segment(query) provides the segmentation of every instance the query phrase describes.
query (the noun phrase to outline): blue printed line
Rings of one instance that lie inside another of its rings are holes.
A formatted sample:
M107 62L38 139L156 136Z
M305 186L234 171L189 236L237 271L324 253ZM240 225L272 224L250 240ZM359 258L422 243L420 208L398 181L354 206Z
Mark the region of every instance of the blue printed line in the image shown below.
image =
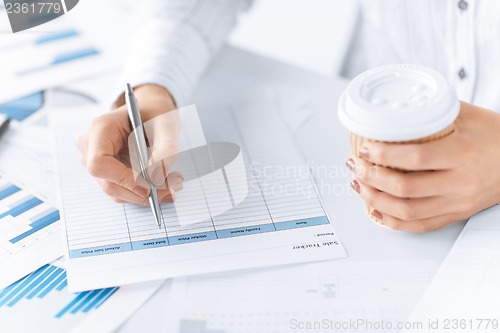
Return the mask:
M46 287L58 276L60 272L59 271L56 266L51 266L51 270L52 270L51 274L29 294L28 294L26 298L28 299L32 299L34 297L38 294Z
M105 296L109 293L111 289L109 288L107 289L101 289L99 290L99 294L95 297L93 301L88 304L82 311L84 313L86 313L93 309Z
M52 65L58 65L64 63L69 62L83 58L92 56L97 55L100 53L97 49L90 47L91 48L87 48L71 52L66 53L56 56L52 62Z
M49 265L44 266L33 273L32 273L20 281L22 282L18 284L16 288L15 288L7 295L0 302L0 307L4 305L12 299L16 294L22 290L41 274L50 266Z
M63 290L67 285L67 279L65 279L59 284L61 285L57 286L56 290L59 291Z
M27 287L6 305L10 307L11 307L18 303L21 299L22 299L31 291L35 288L39 286L52 272L56 268L53 266L49 266L46 270Z
M59 276L52 281L50 285L37 296L38 298L42 298L44 297L51 291L60 283L64 280L66 279L66 273L63 269L59 268L58 271L60 274Z
M91 292L90 292L84 300L77 306L71 310L72 315L73 314L75 314L78 312L84 307L90 303L95 298L98 293L99 295L100 290L95 290Z
M95 305L95 309L99 308L102 304L108 300L119 288L117 287L113 288L110 288L110 292L106 295Z
M57 313L55 317L58 318L60 318L65 314L74 306L80 302L87 294L89 292L80 292L77 297L65 307L58 313Z
M67 30L59 32L45 35L37 38L34 42L34 44L38 44L36 45L48 43L77 36L78 32L75 30Z
M30 226L33 228L17 236L10 240L11 243L14 244L27 237L52 224L60 219L59 213L60 212L56 210L41 218L31 223Z
M16 217L33 208L44 202L34 196L26 201L12 208L8 211L4 213L0 214L0 219L6 217L4 216L10 215L14 217Z
M14 185L11 185L1 191L0 192L0 200L2 200L15 193L19 191L20 189L20 188Z

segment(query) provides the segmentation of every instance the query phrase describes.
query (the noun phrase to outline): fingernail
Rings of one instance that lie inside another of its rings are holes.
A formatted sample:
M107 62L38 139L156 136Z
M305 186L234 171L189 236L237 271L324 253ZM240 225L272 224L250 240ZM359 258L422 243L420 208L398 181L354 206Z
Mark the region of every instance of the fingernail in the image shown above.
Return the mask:
M351 158L349 158L345 163L346 167L352 172L355 172L355 163L353 159Z
M360 157L365 158L369 158L369 152L367 147L364 146L360 148L359 153Z
M144 188L139 186L136 186L133 191L139 195L144 198L148 197L149 193L149 189Z
M353 190L359 194L360 194L361 188L361 187L358 181L356 180L352 180L350 185Z
M377 210L373 209L375 210L373 210L371 215L375 218L379 220L383 220L383 216L382 213L381 213Z

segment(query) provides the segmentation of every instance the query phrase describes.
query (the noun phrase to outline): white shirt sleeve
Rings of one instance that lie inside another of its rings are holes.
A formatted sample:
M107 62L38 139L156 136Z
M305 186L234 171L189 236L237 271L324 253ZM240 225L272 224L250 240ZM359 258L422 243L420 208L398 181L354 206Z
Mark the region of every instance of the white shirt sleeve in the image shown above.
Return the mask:
M148 4L153 12L147 15L147 20L132 37L128 55L123 72L121 81L130 83L134 86L145 84L155 84L165 87L172 95L178 107L188 104L189 98L197 82L215 54L219 51L230 31L235 25L238 13L248 8L253 0L155 0Z

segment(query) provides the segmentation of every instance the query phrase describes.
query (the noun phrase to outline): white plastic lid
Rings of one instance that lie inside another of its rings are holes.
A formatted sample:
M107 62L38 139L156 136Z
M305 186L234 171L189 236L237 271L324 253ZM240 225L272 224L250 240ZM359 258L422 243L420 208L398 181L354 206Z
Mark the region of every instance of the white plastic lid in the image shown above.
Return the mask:
M460 106L456 92L441 74L434 70L423 66L407 64L395 64L378 67L367 71L354 78L340 98L338 112L341 123L353 133L366 138L383 141L406 141L422 138L437 133L450 125L458 117Z

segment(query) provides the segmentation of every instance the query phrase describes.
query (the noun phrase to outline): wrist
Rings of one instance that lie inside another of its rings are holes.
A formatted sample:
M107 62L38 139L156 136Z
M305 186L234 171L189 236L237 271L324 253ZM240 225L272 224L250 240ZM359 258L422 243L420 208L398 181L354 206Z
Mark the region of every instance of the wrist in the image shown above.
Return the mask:
M133 90L138 102L141 107L156 106L160 105L165 106L168 110L172 110L176 108L176 104L174 99L170 93L167 89L159 85L153 84L145 84L134 87ZM120 107L125 104L125 99L123 93L116 101L113 106L115 109Z

